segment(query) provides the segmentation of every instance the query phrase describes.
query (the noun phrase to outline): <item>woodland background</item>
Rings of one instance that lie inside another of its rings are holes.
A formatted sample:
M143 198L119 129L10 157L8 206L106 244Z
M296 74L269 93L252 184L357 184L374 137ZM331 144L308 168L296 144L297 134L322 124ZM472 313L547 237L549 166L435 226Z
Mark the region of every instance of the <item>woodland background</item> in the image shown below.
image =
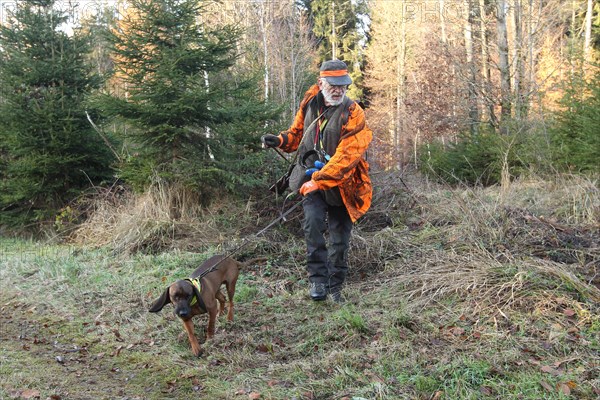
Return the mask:
M368 156L374 170L402 170L412 164L427 175L450 182L490 185L513 179L524 173L598 172L600 153L597 53L600 46L600 6L594 0L423 0L354 0L248 1L134 0L127 2L28 0L2 3L0 83L3 91L0 101L0 224L6 229L51 227L84 217L72 206L91 188L120 186L141 193L160 181L196 204L208 204L222 188L243 197L275 180L285 167L275 156L258 148L261 134L282 130L290 123L305 90L315 82L319 63L333 57L346 61L354 82L348 95L363 102L375 139Z
M0 0L0 399L291 399L314 400L597 399L600 394L600 190L598 183L600 144L599 3L592 0L370 0L234 1L160 0L100 1ZM375 138L368 152L374 186L373 204L352 231L345 305L308 299L301 208L272 225L298 199L277 197L267 189L288 167L274 151L260 148L260 135L286 130L306 89L317 80L319 63L334 56L347 62L354 82L347 93L362 103ZM186 276L208 257L225 252L242 261L262 256L267 261L242 269L236 291L235 321L218 320L215 338L205 339L203 315L194 320L205 354L194 358L177 318L166 308L158 315L146 312L168 283Z

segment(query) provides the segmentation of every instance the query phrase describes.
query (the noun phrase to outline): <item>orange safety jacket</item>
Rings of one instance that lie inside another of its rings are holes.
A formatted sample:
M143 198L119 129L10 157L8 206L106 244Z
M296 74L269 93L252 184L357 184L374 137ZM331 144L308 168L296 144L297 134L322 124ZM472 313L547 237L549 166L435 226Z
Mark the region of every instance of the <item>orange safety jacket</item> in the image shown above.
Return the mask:
M340 141L334 154L322 169L313 173L312 179L322 191L338 187L344 204L352 221L356 222L370 207L372 199L372 186L369 174L369 165L365 158L367 149L372 139L372 131L366 126L364 110L353 101L348 110L349 114L347 122L343 127L340 136ZM305 112L307 104L319 93L319 85L313 85L305 94L291 127L279 135L280 141L279 147L284 151L289 153L297 150L302 140L304 134Z

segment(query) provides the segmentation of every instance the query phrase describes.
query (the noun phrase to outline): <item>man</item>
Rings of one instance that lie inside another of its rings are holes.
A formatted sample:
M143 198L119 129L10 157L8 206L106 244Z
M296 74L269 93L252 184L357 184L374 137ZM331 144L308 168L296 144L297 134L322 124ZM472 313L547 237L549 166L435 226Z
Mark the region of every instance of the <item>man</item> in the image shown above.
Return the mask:
M343 302L341 291L348 271L347 256L353 223L369 209L372 197L372 187L368 172L369 167L365 157L367 149L372 139L372 132L366 125L363 109L345 95L348 87L352 82L345 63L339 60L333 60L322 63L318 84L311 87L306 93L291 127L278 135L263 135L262 140L266 147L278 147L289 153L297 150L297 163L290 177L290 189L306 197L303 203L304 217L303 225L307 247L307 269L310 285L310 297L316 301L325 300L328 293L337 304ZM329 249L324 235L329 228Z

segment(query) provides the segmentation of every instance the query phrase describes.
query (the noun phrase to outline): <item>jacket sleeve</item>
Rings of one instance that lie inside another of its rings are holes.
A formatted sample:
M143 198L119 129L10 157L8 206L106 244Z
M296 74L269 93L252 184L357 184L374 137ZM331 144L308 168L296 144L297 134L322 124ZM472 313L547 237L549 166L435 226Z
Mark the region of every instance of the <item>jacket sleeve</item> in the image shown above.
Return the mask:
M289 129L280 133L280 143L279 147L284 151L289 153L294 151L298 148L303 136L305 114L306 104L319 93L319 89L318 85L313 85L305 94L303 99L300 104L299 109L296 114L293 123Z
M317 183L319 189L326 190L342 185L343 182L351 177L357 165L360 161L365 153L372 139L372 131L366 126L364 110L355 103L349 109L350 113L347 124L342 127L341 138L335 153L329 161L321 170L316 172L312 175L312 179Z

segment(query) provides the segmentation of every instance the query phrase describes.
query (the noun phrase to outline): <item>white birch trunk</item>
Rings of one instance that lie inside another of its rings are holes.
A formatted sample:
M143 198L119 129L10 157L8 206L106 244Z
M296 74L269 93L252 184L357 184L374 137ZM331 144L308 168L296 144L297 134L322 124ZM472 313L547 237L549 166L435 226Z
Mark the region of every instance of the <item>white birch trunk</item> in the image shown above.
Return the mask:
M483 105L482 110L482 119L485 120L487 119L494 128L497 124L493 102L491 98L491 90L492 86L489 59L489 48L487 24L487 18L485 6L485 0L479 0L480 30L481 52L481 73L483 81L480 86L481 90L481 97Z
M398 169L403 171L404 161L404 147L402 139L402 135L404 134L403 124L405 92L405 79L404 81L405 71L406 43L406 18L401 18L400 24L400 34L397 38L397 56L396 60L397 64L396 91L395 134L394 144L398 155ZM405 0L402 0L402 6L404 10Z
M477 93L476 89L477 85L476 78L476 69L474 64L473 53L472 14L473 10L471 1L469 1L466 10L464 26L464 34L466 57L466 65L468 69L467 80L468 103L469 111L469 129L472 135L477 134L477 128L479 121L477 102Z
M266 18L265 1L261 1L261 18L260 20L263 46L264 78L264 101L267 102L269 98L269 70L268 57L267 34L265 18Z
M523 87L524 75L524 62L522 49L523 43L522 20L522 7L521 0L514 0L514 6L512 8L513 46L513 60L512 64L514 65L513 77L513 86L515 110L515 118L518 119L525 117L526 103L525 95Z
M446 24L445 17L445 0L439 0L440 4L440 12L439 14L440 18L441 32L442 38L442 43L446 44L447 42Z
M500 73L501 97L501 113L503 121L511 117L511 87L509 59L509 54L506 19L506 0L496 0L496 18L498 49L498 53L499 59L498 66Z
M585 22L585 28L584 51L584 58L586 62L591 62L591 48L592 24L593 4L593 0L587 0L587 8Z

